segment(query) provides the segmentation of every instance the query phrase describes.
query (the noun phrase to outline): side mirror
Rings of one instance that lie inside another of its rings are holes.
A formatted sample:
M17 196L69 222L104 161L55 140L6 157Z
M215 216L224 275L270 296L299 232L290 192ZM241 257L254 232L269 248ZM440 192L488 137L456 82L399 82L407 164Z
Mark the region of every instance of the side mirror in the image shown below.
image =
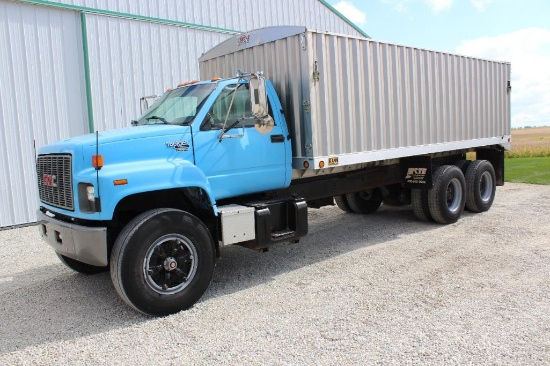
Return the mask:
M156 95L150 95L152 96L147 96L140 98L140 111L142 115L149 109L149 99L155 99L159 97Z
M249 82L250 97L251 101L252 112L253 116L260 119L266 117L268 114L268 106L266 85L266 81L264 77L260 76L254 75Z

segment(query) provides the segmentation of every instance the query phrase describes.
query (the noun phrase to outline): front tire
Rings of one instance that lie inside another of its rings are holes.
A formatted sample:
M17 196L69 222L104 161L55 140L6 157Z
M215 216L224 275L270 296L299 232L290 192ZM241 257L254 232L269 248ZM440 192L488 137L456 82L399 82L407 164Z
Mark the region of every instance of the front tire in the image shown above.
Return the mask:
M136 310L148 315L160 316L171 314L190 308L205 292L211 280L214 268L215 250L213 240L206 226L196 217L186 212L174 209L155 209L141 214L127 224L116 240L111 257L111 276L114 287L123 300Z

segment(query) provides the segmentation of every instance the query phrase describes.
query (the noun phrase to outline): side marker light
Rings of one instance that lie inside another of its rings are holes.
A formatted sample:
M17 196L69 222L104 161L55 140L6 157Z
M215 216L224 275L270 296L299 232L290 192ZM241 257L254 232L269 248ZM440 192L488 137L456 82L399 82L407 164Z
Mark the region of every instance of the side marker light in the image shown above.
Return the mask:
M128 180L126 179L117 179L119 180L114 180L113 182L115 186L125 185L128 184Z

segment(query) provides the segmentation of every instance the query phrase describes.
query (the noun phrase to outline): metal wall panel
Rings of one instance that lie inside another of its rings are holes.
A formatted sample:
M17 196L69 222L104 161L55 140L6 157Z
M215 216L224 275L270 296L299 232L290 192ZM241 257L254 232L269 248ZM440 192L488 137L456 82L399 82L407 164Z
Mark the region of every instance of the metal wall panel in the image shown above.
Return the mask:
M139 101L140 97L163 93L168 87L176 87L178 83L199 78L197 58L205 51L226 39L229 35L200 30L97 15L87 14L86 19L94 125L96 130L104 130L129 126L132 119L136 119L140 115Z
M38 147L67 137L81 134L87 131L84 79L82 65L82 47L80 21L78 15L74 12L24 5L12 2L0 1L0 203L0 227L15 225L36 221L36 213L38 199L35 168L35 156L34 143Z
M81 6L97 9L197 24L241 31L246 31L263 27L279 25L302 25L315 29L358 36L362 35L354 27L346 22L326 6L317 0L187 0L183 1L163 0L154 1L140 0L49 0L53 2Z
M420 154L507 142L505 136L510 135L510 99L507 83L510 78L510 64L490 61L357 38L309 31L296 35L296 27L285 37L275 40L274 34L286 34L283 29L275 28L248 32L247 45L239 44L237 36L205 54L200 63L201 75L217 73L227 77L237 68L248 71L263 70L267 78L272 80L282 101L290 125L296 137L293 146L294 166L299 167L302 158L324 159L329 156L339 156L341 164L353 164ZM313 77L317 71L320 75L317 81Z

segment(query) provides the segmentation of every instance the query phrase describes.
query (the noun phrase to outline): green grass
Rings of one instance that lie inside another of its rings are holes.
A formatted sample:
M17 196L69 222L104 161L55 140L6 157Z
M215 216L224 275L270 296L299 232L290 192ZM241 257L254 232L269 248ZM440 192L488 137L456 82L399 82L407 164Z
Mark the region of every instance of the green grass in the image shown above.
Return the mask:
M505 182L526 183L535 184L550 185L550 157L518 158L509 158L505 159Z

